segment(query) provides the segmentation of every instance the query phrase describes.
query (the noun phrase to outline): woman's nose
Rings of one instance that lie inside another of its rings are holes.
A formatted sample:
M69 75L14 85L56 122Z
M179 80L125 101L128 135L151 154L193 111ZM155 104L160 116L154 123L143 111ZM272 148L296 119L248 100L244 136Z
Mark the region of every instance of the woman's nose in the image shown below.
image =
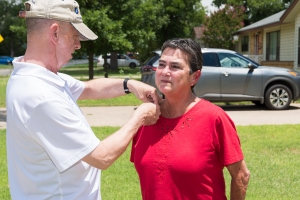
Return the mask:
M169 66L167 65L163 68L162 73L165 75L170 75L170 73L171 71Z

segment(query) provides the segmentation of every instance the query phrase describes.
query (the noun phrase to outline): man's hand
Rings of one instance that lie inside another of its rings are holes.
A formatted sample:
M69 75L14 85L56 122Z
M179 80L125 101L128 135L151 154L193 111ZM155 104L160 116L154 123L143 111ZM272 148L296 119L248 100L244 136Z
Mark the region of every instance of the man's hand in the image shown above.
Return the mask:
M142 82L133 80L129 80L127 83L130 92L134 93L135 96L139 99L144 102L149 102L157 104L161 101L161 96L159 95L157 90L153 87Z
M152 103L151 103L147 102L149 103L144 103L140 105L134 113L135 115L139 115L140 119L141 119L142 125L146 126L149 125L155 124L158 119L160 115L161 114L159 105Z

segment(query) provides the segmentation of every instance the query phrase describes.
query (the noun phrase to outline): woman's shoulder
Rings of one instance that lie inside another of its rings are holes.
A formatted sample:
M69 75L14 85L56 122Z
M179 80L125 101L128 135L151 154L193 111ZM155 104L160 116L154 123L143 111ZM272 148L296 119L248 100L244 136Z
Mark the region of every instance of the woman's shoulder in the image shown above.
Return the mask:
M216 110L215 111L223 110L222 108L217 105L212 103L209 101L204 99L200 99L200 100L197 105L198 109L200 109L210 111Z

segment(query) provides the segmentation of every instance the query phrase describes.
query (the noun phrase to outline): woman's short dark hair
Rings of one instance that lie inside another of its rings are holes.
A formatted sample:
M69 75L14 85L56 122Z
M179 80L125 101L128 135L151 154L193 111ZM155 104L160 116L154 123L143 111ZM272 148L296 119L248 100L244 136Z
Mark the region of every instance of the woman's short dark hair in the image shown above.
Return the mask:
M190 66L191 72L192 73L198 70L202 71L202 66L203 62L202 53L200 45L191 39L187 38L176 38L172 39L165 41L161 49L162 52L167 48L179 49L186 53L187 53L189 59L188 61Z

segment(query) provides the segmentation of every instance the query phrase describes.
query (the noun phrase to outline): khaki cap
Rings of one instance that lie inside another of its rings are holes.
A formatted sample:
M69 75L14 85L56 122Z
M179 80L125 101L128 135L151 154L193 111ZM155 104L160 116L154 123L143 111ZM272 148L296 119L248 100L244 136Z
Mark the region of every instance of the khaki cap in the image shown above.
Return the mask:
M81 14L80 15L79 5L76 1L72 0L29 0L24 3L25 7L25 11L20 11L19 16L26 18L42 18L55 20L59 21L70 22L81 35L80 39L81 41L94 40L99 37L89 29L83 22Z

